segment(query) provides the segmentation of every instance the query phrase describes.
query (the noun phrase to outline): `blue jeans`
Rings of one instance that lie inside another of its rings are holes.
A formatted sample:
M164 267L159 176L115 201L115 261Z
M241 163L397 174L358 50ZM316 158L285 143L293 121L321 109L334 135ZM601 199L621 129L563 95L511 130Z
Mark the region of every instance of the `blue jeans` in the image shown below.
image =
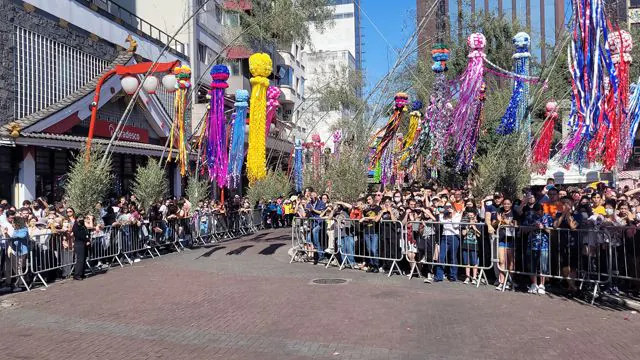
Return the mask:
M459 236L455 235L444 235L441 240L440 245L440 249L438 262L446 264L457 265L457 251L460 241ZM435 281L442 281L444 278L444 269L442 265L436 266L436 270ZM457 266L449 266L449 276L451 280L457 280Z
M307 242L308 242L312 243L315 249L318 253L319 258L323 258L324 256L323 248L321 247L320 240L320 232L321 228L320 224L317 223L312 225L313 227L311 233L307 235Z
M355 265L356 263L354 258L355 248L355 244L353 236L349 235L350 236L346 236L342 237L340 247L341 245L343 255L346 259L345 264Z
M533 250L528 247L529 257L529 269L531 273L535 273L543 275L549 275L549 249Z
M379 256L378 249L378 243L379 235L375 233L365 233L364 236L365 245L367 250L367 255L372 258L368 260L372 266L379 267L379 260L376 258Z
M478 266L479 262L479 258L477 254L477 250L473 249L463 249L462 251L463 261L463 265L467 265Z

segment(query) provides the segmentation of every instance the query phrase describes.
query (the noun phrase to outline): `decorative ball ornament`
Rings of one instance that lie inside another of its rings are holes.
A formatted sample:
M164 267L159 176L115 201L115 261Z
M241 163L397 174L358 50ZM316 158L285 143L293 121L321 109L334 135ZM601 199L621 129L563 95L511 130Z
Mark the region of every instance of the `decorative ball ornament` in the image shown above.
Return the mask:
M557 112L559 107L557 102L553 101L550 101L549 103L548 101L545 107L546 113L551 114L551 113L555 113Z
M177 81L176 88L183 89L187 89L191 87L190 79L191 77L191 70L189 66L185 65L182 65L184 66L174 68L174 73L177 79Z
M395 103L395 109L398 110L406 111L406 108L409 102L409 97L408 93L400 92L395 95L394 99Z
M248 137L247 166L247 174L250 184L254 184L257 181L266 177L266 133L267 129L266 125L267 111L267 91L269 84L269 80L267 77L272 73L272 61L269 55L265 53L255 53L249 57L249 68L252 75L250 82L252 86L250 106L250 129Z
M177 79L175 75L173 74L166 74L162 79L162 84L165 89L168 93L174 93L176 90L177 83Z
M136 91L139 83L137 78L133 76L127 75L121 79L121 84L124 91L129 95L133 95Z
M446 63L449 59L450 55L449 54L449 50L446 45L441 43L438 43L433 45L431 53L432 55L432 59L434 63L431 70L437 73L441 73L448 70Z
M147 76L143 82L143 89L149 94L155 94L158 86L159 81L158 81L157 77L150 75L148 76Z
M622 53L622 59L627 62L632 62L632 58L631 53L633 47L633 43L631 35L627 31L623 30L620 30L609 33L608 44L612 55L611 56L613 62L616 63L620 62L620 56Z
M467 39L467 43L471 50L469 54L468 53L468 58L475 58L479 57L483 58L487 55L483 52L486 45L486 39L484 35L480 33L471 33Z

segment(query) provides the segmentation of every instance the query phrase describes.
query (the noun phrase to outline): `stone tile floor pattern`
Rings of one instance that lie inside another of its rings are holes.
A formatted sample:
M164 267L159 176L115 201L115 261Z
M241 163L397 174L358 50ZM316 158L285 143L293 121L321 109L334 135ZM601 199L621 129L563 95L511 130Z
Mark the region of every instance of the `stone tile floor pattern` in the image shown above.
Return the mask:
M624 310L593 306L559 297L497 292L491 287L477 288L457 283L423 284L421 280L348 270L288 262L289 232L278 230L181 253L148 260L79 282L67 281L54 284L48 289L2 296L0 311L0 359L395 359L586 359L640 359L640 315ZM349 282L339 285L312 285L313 278L345 278Z

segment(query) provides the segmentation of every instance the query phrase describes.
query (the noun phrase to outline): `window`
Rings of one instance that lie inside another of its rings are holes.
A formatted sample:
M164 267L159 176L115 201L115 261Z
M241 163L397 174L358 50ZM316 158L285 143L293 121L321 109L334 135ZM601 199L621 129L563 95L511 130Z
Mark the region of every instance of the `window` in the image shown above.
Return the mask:
M300 78L296 77L295 82L295 91L299 92Z
M207 63L207 59L208 47L205 45L201 43L198 43L198 59L202 62L206 64Z
M354 17L354 13L343 13L339 14L334 14L332 17L332 19L336 20L337 19L345 19L352 18Z
M294 85L293 82L293 70L290 66L286 65L279 65L278 67L278 71L277 75L280 77L279 81L279 85L290 86L290 87Z
M222 23L223 26L238 27L240 24L240 14L236 12L225 11L223 14Z
M305 95L305 80L306 79L302 78L300 80L300 86L298 90L298 92L303 98Z
M222 11L221 7L217 4L214 4L214 10L215 14L216 22L221 23L222 21Z

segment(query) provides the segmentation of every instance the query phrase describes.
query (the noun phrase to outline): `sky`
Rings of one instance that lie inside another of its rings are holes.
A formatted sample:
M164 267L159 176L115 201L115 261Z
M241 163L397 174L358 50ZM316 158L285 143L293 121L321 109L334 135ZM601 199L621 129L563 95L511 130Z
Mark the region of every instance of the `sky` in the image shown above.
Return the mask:
M366 71L367 82L365 90L365 97L369 91L389 70L393 65L397 57L397 53L404 45L415 29L415 8L416 2L412 0L395 0L392 6L385 0L361 0L361 23L363 30L364 53L363 57L364 61L363 66Z

